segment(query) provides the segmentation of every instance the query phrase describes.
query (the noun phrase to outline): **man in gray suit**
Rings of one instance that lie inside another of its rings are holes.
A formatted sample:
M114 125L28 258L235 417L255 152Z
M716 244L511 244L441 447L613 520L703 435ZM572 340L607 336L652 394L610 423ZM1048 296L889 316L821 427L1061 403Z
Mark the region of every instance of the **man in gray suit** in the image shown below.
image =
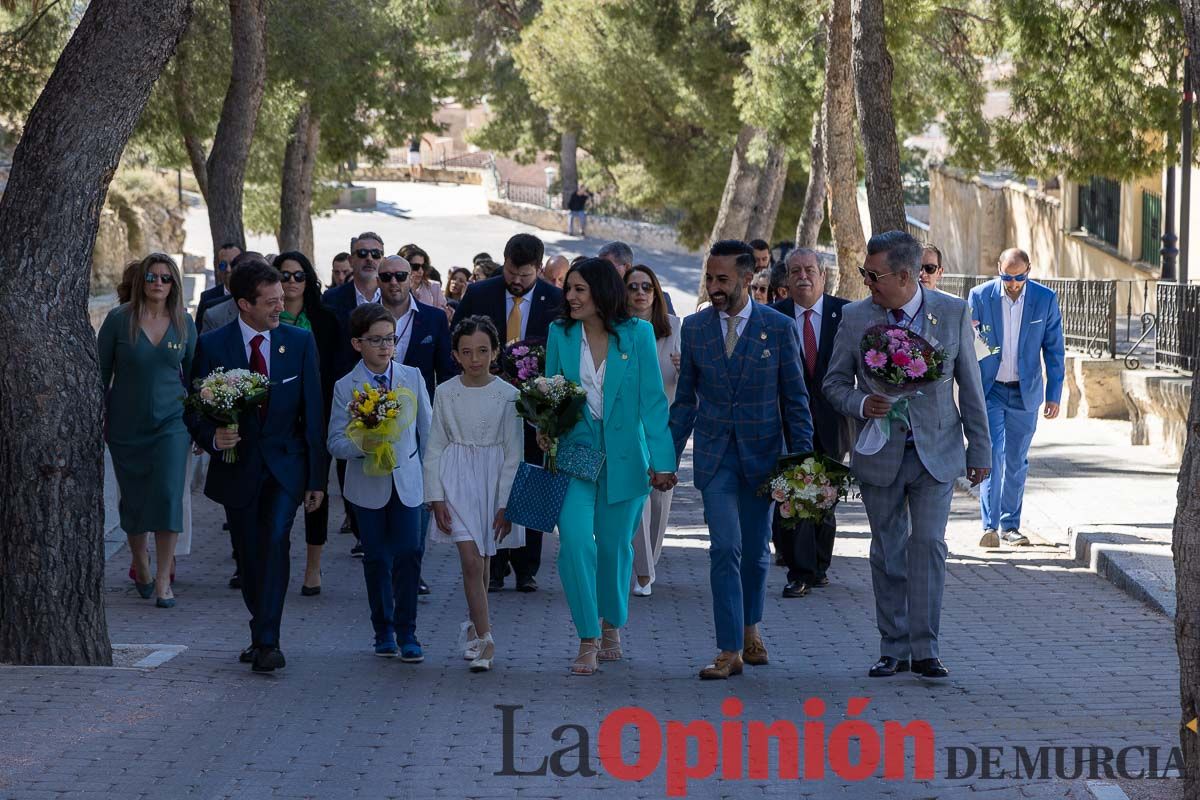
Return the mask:
M845 306L823 386L825 396L840 413L861 420L884 418L893 402L866 389L860 343L867 329L884 323L908 328L945 351L944 379L909 400L907 423L893 424L889 440L875 454L852 453L851 468L860 485L872 532L870 559L878 625L881 636L881 656L868 675L881 678L910 669L924 678L945 678L949 672L939 659L938 640L947 551L945 533L955 480L965 472L973 486L987 477L991 461L988 425L970 311L963 299L922 288L919 282L922 245L906 232L891 231L870 238L863 276L872 296ZM960 410L955 403L951 379L958 383Z

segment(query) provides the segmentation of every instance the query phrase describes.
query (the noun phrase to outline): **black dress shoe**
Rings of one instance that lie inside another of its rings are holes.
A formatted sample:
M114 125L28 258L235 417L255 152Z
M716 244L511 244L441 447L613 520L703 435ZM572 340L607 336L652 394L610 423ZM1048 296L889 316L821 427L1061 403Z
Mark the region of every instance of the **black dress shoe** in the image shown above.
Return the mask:
M894 675L899 672L909 671L910 665L908 660L899 660L893 657L883 656L869 669L869 677L889 677Z
M302 585L300 592L301 596L311 597L319 595L321 592L321 586L310 587L308 586Z
M797 581L789 582L782 591L783 598L796 598L803 597L809 593L809 587L804 581Z
M488 585L488 592L493 593L503 591L504 587L504 579L490 578Z
M948 677L949 673L948 669L936 658L914 660L912 663L912 671L917 675L924 678L939 679Z
M428 595L432 593L428 585L424 582L423 578L419 578L418 593L420 595Z
M257 645L251 644L240 653L238 659L240 663L253 663L258 649Z
M364 558L364 553L361 541L356 541L350 550L350 555L355 558Z
M257 672L268 672L285 667L286 663L283 654L278 648L272 647L259 647L257 650L253 660L252 671Z
M829 586L830 582L828 578L824 576L817 579L811 584L811 588L823 588Z
M231 577L228 582L229 588L234 589L242 589L242 584L240 576L240 572L235 572Z
M518 592L529 593L537 591L538 587L537 583L533 576L517 580L516 589Z

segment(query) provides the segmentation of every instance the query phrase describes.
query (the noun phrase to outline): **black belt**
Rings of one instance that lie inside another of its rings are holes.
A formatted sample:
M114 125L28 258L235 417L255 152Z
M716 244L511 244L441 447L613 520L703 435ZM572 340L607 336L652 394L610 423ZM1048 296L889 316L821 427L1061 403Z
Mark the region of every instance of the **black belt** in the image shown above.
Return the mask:
M1001 381L996 381L996 383L1002 386L1013 389L1019 389L1020 385L1019 381L1013 381L1009 382Z

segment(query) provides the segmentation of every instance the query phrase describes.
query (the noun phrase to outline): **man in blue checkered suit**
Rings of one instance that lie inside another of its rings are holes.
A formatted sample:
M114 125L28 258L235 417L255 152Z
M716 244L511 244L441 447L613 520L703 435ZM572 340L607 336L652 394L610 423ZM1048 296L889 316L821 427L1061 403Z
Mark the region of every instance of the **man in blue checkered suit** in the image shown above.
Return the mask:
M719 656L699 672L702 679L719 679L742 673L743 664L767 664L768 654L758 629L763 610L769 566L770 498L758 495L784 450L784 430L796 453L811 452L813 431L806 388L802 374L798 335L794 322L771 308L751 302L747 292L755 267L754 251L745 242L719 241L711 247L706 263L705 287L713 306L686 318L682 325L681 364L675 400L670 411L670 427L679 457L694 430L694 483L702 494L710 538L710 576Z

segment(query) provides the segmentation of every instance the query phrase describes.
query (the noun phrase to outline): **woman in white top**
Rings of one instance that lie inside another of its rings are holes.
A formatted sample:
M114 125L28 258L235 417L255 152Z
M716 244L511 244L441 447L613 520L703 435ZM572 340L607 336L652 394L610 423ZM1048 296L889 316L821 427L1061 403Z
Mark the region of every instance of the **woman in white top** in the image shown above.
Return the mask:
M488 671L494 656L494 642L490 626L487 592L490 559L499 547L523 547L524 529L511 527L505 517L505 507L524 448L523 425L514 408L518 390L489 371L500 350L500 337L491 319L474 315L461 321L452 332L452 355L464 373L440 384L434 398L432 423L424 461L425 502L431 504L437 531L458 547L470 620L461 627L465 658L472 661L471 671Z
M629 312L633 317L645 320L654 327L659 365L668 402L673 402L679 373L681 343L680 338L681 322L678 317L668 314L663 291L655 273L646 265L634 265L624 277ZM633 586L633 595L649 597L655 577L655 566L660 556L673 496L673 487L664 490L653 489L644 507L639 525L634 537L634 573L637 579Z

